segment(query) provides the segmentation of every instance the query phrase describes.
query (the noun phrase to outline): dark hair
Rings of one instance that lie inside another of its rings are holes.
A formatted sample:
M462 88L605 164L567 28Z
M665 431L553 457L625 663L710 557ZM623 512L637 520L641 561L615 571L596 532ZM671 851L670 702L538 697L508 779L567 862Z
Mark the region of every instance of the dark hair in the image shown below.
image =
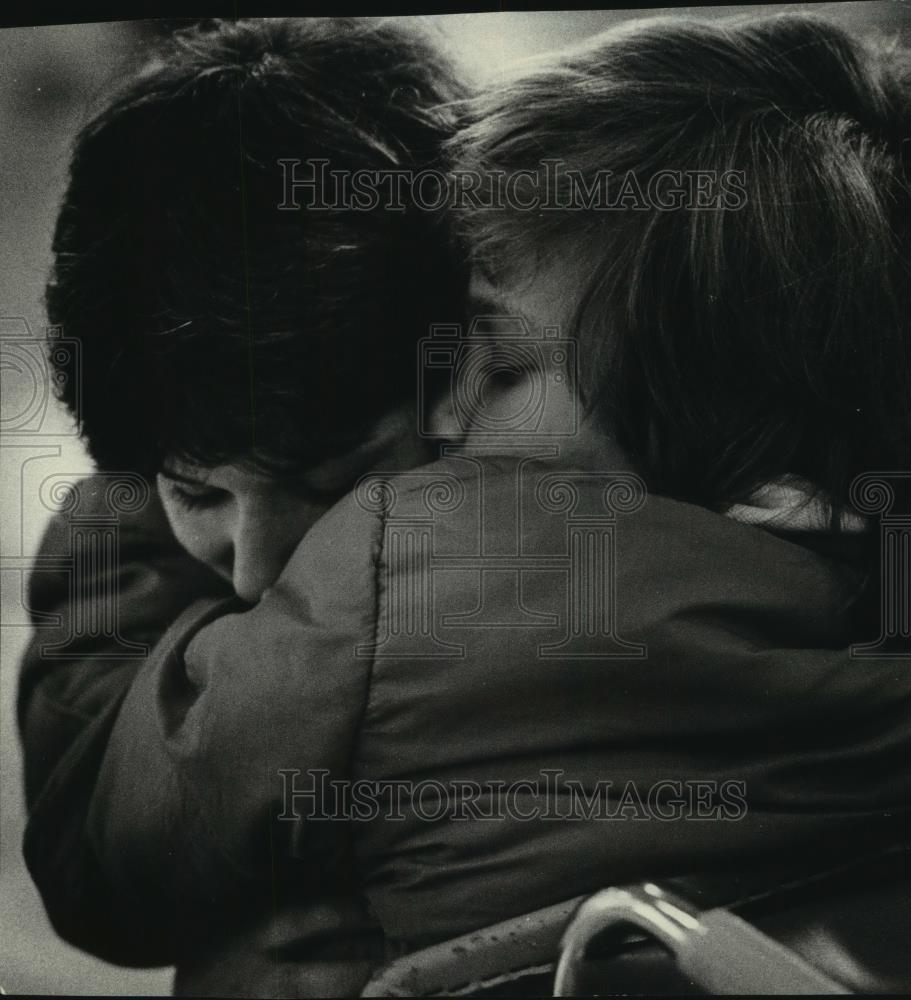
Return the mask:
M56 265L46 293L50 320L82 343L81 429L99 466L154 471L168 455L211 465L243 459L271 471L299 469L359 440L373 421L414 396L416 345L431 323L462 318L466 269L445 214L406 205L403 211L359 211L349 208L278 210L285 195L282 159L328 159L331 171L445 168L440 146L455 128L453 102L464 95L454 70L419 31L400 24L343 18L222 21L182 31L78 137L53 245ZM72 377L63 399L76 409Z
M579 263L580 289L576 327L585 400L616 436L654 491L721 510L746 498L761 484L790 474L808 479L840 509L848 502L850 483L860 472L911 469L911 343L908 332L911 265L908 159L911 154L911 109L907 53L893 46L854 39L833 24L811 16L789 15L710 22L673 19L640 22L606 34L480 95L453 146L458 168L484 171L533 169L547 157L560 159L590 184L600 171L635 175L642 191L657 170L741 172L741 204L701 212L683 204L669 210L475 211L464 214L476 258L495 272L558 252Z

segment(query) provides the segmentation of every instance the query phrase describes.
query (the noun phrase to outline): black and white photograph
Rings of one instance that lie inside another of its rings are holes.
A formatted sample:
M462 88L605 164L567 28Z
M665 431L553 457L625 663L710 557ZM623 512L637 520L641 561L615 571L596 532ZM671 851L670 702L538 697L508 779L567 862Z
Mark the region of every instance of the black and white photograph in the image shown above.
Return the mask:
M911 995L911 1L534 10L506 3L411 9L162 3L9 7L0 14L0 641L0 993L10 995L222 998Z

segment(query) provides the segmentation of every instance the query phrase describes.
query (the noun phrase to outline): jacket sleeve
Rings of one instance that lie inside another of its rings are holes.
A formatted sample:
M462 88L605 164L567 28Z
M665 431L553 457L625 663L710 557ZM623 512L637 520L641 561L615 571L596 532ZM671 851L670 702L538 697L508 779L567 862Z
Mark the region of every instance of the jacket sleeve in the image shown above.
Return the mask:
M177 926L189 913L231 908L240 900L267 899L281 889L273 884L289 859L318 883L344 833L337 823L307 823L305 815L322 807L316 800L288 802L286 792L345 778L367 697L372 657L355 647L374 636L376 625L376 567L382 529L378 519L348 498L327 514L300 543L279 580L253 609L227 614L217 605L191 607L173 626L129 687L99 762L99 775L86 816L82 849L101 873L116 899L138 901L162 922Z
M172 535L155 491L142 510L118 516L119 555L107 565L95 563L80 589L74 586L75 567L66 565L72 558L71 518L63 512L55 515L45 533L29 583L29 605L36 627L21 666L17 715L24 752L26 802L29 812L25 837L25 858L55 929L68 941L108 959L133 964L167 963L170 959L153 940L126 942L111 917L106 881L84 854L83 829L113 720L143 660L143 650L151 650L182 611L200 598L220 604L231 592L223 581L183 551ZM78 483L80 515L106 515L104 477L96 476ZM115 601L114 627L99 621L99 594Z

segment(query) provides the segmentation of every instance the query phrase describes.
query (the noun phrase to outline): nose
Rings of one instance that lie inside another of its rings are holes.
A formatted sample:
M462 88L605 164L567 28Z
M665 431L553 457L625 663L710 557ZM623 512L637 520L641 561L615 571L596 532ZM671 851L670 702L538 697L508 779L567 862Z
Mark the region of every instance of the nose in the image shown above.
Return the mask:
M303 532L292 530L291 526L261 518L243 517L238 521L233 542L232 584L237 595L249 603L256 603L280 575Z

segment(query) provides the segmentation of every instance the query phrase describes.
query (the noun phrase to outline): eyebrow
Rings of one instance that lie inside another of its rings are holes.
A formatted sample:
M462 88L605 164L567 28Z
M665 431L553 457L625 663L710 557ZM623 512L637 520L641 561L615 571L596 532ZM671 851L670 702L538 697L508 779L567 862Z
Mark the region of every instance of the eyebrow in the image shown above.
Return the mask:
M491 293L484 292L471 295L471 304L476 307L482 308L490 312L503 312L501 311L513 312L512 304L503 298L497 297Z
M203 481L192 478L180 473L175 470L162 467L160 472L165 478L188 485L198 487L208 485Z
M307 469L301 472L275 476L272 481L278 486L291 484L295 492L311 495L315 499L324 499L329 496L334 496L340 488L347 488L349 478L349 470L343 469L336 475L345 482L323 486L307 482L307 477L312 474L313 469ZM347 459L353 459L358 466L368 465L389 451L396 443L396 435L392 434L389 439L370 439L355 446L348 452L341 456L333 456L329 461L343 462ZM162 466L158 472L169 480L197 488L206 487L214 490L219 489L206 481L188 476L174 469ZM357 471L355 479L366 473ZM335 479L330 473L328 478Z

